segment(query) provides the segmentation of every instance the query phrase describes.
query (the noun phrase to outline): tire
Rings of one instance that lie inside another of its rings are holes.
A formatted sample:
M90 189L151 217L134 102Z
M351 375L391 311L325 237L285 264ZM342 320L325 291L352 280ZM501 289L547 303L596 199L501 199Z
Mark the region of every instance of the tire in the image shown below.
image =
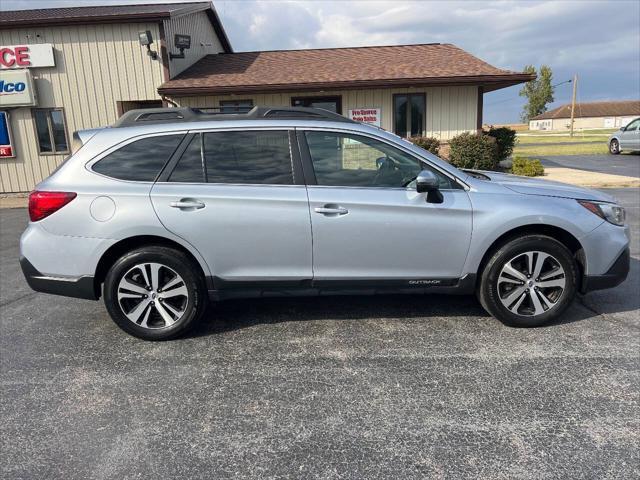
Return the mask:
M537 327L548 323L558 318L572 302L576 294L577 268L571 252L561 243L550 237L542 235L527 235L509 241L492 253L482 272L477 294L480 302L487 312L507 325L515 327ZM534 276L538 268L538 277Z
M615 155L620 153L620 148L619 143L617 139L612 139L609 144L609 153Z
M178 337L194 326L201 318L207 306L207 292L204 279L198 266L183 252L163 246L149 246L134 250L125 254L117 260L107 273L104 286L104 303L111 317L121 329L132 335L145 340L166 340Z

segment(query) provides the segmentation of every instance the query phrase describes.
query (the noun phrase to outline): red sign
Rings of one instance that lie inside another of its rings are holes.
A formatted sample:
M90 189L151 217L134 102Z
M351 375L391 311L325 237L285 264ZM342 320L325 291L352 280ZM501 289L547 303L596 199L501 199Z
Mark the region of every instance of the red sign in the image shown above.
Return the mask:
M20 67L28 67L32 65L29 59L29 52L27 46L18 46L13 48L7 47L0 48L0 65L5 68Z
M39 67L51 67L55 66L55 61L52 44L32 44L30 45L0 45L0 69L4 70L9 69L21 69Z

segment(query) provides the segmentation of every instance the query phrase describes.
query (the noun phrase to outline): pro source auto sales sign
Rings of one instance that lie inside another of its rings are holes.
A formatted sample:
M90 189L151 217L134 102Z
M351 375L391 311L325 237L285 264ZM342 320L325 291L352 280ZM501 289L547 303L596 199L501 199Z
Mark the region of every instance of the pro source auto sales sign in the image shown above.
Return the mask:
M348 110L348 118L360 122L371 124L380 127L381 125L381 108L357 108Z

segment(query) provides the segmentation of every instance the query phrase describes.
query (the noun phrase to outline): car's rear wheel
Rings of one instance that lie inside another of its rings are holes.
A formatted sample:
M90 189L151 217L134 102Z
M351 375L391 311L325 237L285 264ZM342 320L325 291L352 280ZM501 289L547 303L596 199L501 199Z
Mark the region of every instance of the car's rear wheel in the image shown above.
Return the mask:
M519 327L534 327L543 325L558 318L570 304L575 297L577 272L575 262L570 251L561 243L550 237L539 235L527 235L508 242L492 254L482 274L478 292L479 301L489 313L507 325Z
M618 140L614 139L612 139L609 144L609 151L610 153L615 155L620 153L620 148Z
M106 275L104 291L104 301L109 314L118 326L134 336L148 340L164 340L174 338L184 333L198 321L206 308L207 300L206 288L198 267L187 255L177 250L160 246L150 246L135 250L124 255L114 264Z

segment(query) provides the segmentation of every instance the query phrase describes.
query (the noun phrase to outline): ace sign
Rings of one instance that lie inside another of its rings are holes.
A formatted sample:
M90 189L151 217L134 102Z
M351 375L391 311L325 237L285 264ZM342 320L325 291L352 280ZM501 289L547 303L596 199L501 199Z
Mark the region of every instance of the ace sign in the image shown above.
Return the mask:
M51 67L55 66L55 62L52 44L34 44L28 45L20 45L0 46L0 69L4 70L13 69L21 69L43 67Z
M380 127L381 125L381 108L357 108L353 109L348 109L348 118L360 122L371 124Z

